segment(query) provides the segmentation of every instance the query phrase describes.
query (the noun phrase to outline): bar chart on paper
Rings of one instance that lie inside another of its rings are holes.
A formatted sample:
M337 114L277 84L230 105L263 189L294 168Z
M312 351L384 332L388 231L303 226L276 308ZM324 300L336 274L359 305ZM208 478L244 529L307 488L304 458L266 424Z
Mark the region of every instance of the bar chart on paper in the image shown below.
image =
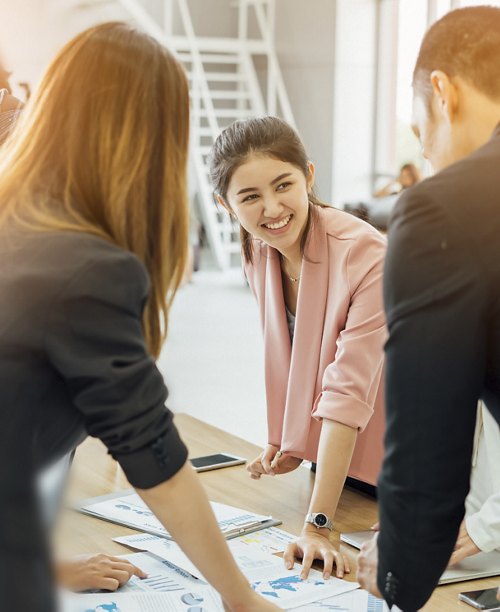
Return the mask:
M293 608L293 612L323 612L327 611L342 612L389 612L389 609L384 601L373 596L366 591L358 589L350 592L341 594L333 597L312 603L307 606L302 606L297 608Z

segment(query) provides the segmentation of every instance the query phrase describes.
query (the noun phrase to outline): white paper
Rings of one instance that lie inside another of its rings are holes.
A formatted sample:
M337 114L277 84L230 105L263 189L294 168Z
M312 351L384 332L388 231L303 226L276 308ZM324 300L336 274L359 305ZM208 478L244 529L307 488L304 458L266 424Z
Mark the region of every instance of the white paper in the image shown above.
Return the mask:
M147 591L150 592L166 592L195 589L200 586L206 586L206 583L194 577L180 568L166 560L158 558L146 552L120 556L128 560L133 564L143 570L148 576L143 580L133 575L128 582L117 591L122 593Z
M163 559L165 559L188 572L194 576L203 579L203 575L189 559L178 545L174 541L150 534L143 533L135 535L114 538L114 541L134 549L143 551L147 551Z
M196 577L206 581L203 575L189 559L175 542L156 536L148 534L134 535L114 538L114 541L136 549L149 552L176 565ZM282 559L262 550L259 545L241 538L236 538L228 541L228 545L237 564L245 575L250 579L249 573L256 569L283 567ZM270 547L266 544L266 548Z
M82 507L91 513L100 517L131 526L137 530L151 532L161 536L170 538L170 534L157 519L138 494L133 493L102 501L88 504ZM236 528L242 528L252 522L264 521L272 517L257 514L221 503L210 502L221 530L224 534Z
M303 606L341 594L358 588L359 584L342 580L332 577L327 580L323 579L322 573L311 569L308 579L300 580L301 565L296 564L293 570L281 569L271 573L268 569L261 572L255 571L251 583L253 589L264 597L282 609L288 610Z
M61 608L61 612L174 612L194 610L201 610L205 612L222 612L222 604L213 598L212 593L206 590L199 590L195 592L171 593L158 593L126 594L122 593L82 594L70 594L63 597Z
M122 556L149 574L144 580L134 576L115 593L77 594L63 594L61 612L172 612L186 611L221 612L223 608L220 597L214 589L205 583L195 578L164 560L159 559L148 553L138 553Z
M275 527L269 527L271 528L264 529L235 538L232 542L236 542L238 541L256 548L263 552L272 554L282 552L284 552L288 544L297 539L297 536Z
M192 610L207 612L223 612L221 598L213 588L167 561L158 558L148 553L137 553L123 556L147 573L148 577L142 580L135 576L115 593L89 594L66 594L61 608L63 612L146 612ZM287 570L282 566L282 559L253 550L256 555L249 555L246 562L247 566L243 568L254 590L279 607L286 610L297 609L304 612L315 607L319 607L336 595L348 592L359 587L358 583L352 583L335 578L324 581L321 573L312 569L307 580L300 580L301 567L296 565L293 570ZM361 608L367 612L385 612L384 608L368 607ZM340 600L335 599L334 603L325 609L342 610L337 605ZM268 561L260 566L258 562L259 558ZM244 548L248 552L248 546L240 543Z
M320 601L296 608L293 608L293 612L324 612L328 610L338 612L390 612L387 604L381 599L375 597L364 590L357 589L357 590L346 593Z

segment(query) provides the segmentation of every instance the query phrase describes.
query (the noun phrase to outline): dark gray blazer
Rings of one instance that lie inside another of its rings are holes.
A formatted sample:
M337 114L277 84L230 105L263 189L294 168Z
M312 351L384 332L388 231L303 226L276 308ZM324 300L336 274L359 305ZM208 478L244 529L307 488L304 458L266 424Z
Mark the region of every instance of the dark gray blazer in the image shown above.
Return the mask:
M488 143L468 157L405 192L398 202L390 228L385 274L385 304L390 335L386 348L386 397L387 415L386 454L379 482L380 520L378 586L388 602L395 603L406 612L419 609L430 596L449 560L464 513L464 501L468 492L477 403L480 397L500 424L500 125Z
M34 491L34 475L49 462L65 454L88 434L100 438L124 470L131 484L140 488L150 488L173 476L186 461L187 452L172 422L172 415L164 404L167 394L162 378L146 348L141 323L143 308L150 287L146 268L134 255L100 238L77 232L31 232L0 228L0 488L1 495L0 546L0 585L3 600L8 595L10 609L26 612L52 610L50 580L45 543Z

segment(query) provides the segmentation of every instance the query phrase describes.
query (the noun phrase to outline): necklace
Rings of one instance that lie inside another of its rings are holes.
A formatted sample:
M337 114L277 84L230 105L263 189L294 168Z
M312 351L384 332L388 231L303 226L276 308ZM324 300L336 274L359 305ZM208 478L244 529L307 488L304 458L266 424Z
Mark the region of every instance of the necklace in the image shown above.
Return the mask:
M286 277L293 283L297 283L300 281L301 275L300 273L296 278L288 273L285 266L283 257L281 257L282 267L283 272L284 272Z

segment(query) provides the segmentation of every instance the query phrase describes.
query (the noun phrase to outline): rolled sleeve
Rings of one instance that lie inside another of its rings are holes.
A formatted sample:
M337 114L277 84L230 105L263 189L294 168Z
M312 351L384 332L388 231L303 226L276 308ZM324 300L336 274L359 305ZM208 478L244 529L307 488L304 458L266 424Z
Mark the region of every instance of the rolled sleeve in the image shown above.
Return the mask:
M479 549L484 552L490 552L496 549L500 548L500 491L488 498L479 511L466 517L465 520L467 531L470 537Z
M87 264L66 287L54 305L45 340L46 351L50 361L65 383L71 405L79 411L88 434L102 440L113 457L120 463L132 485L139 488L150 488L172 477L186 461L187 451L173 423L173 415L165 406L167 391L163 379L146 347L142 327L142 314L149 288L148 274L142 264L132 253L110 246L95 260Z
M346 323L338 338L335 359L325 370L322 383L322 393L315 403L312 414L317 419L327 418L363 431L371 418L382 378L384 357L383 348L387 335L383 305L382 275L385 250L385 243L382 237L371 234L357 241L351 249L347 263L347 275L351 297Z
M336 392L325 390L320 395L315 405L313 415L316 419L321 419L325 418L339 422L356 429L363 431L367 425L373 413L373 407L365 402L355 397L349 396L343 396Z

